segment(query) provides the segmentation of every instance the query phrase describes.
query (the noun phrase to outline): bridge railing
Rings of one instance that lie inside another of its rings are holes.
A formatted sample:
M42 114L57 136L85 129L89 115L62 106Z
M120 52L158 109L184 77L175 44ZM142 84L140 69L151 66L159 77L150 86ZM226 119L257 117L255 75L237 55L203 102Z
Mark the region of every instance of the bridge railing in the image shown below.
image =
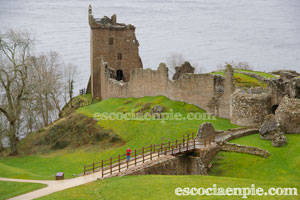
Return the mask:
M183 135L182 139L178 139L164 143L151 145L139 149L135 149L131 153L131 158L128 162L126 154L120 154L115 157L110 157L109 159L103 160L99 162L94 162L89 165L84 165L83 175L89 174L94 172L101 171L102 178L106 175L111 175L115 172L120 172L124 169L128 169L130 167L146 161L151 160L162 155L173 155L190 150L195 149L197 145L202 145L205 147L210 144L215 142L215 135L210 136L196 140L194 133L190 134Z

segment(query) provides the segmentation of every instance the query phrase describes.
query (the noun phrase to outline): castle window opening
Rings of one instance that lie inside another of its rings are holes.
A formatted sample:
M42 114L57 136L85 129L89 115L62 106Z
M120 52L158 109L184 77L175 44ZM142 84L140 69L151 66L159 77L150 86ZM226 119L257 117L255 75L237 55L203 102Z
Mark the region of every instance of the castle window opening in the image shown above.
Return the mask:
M300 99L300 87L297 87L296 90L296 94L295 98Z
M272 109L272 114L275 114L276 109L277 111L278 105L273 105L271 109Z
M119 53L117 55L117 60L122 60L122 55L123 54Z
M117 70L117 79L118 81L123 80L123 71L121 70Z
M114 38L110 37L108 43L110 44L108 45L113 45L114 43Z

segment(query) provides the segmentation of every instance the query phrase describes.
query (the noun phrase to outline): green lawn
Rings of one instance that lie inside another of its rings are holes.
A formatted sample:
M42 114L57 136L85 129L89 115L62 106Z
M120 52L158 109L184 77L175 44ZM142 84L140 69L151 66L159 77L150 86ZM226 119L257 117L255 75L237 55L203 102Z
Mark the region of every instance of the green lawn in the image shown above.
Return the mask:
M4 181L0 181L0 200L8 199L9 198L23 194L35 190L45 187L47 186L43 184L31 183L24 183L14 182Z
M239 73L235 72L234 71L234 76L235 86L238 87L242 88L257 87L266 87L266 83L262 82L257 79L244 74ZM224 71L220 71L216 72L212 72L212 74L220 75L224 76Z
M98 122L103 128L111 129L124 140L123 145L118 144L114 146L107 147L107 144L90 145L78 148L58 150L45 153L39 153L29 156L5 157L0 158L0 177L31 179L55 179L55 172L64 172L66 178L72 178L74 174L79 174L83 172L83 165L92 163L94 161L100 161L119 154L124 154L127 146L133 149L152 144L158 144L162 142L166 142L170 139L181 138L183 134L187 133L196 132L201 124L210 120L180 120L176 121L167 120L163 122L156 120L149 121L145 120L141 121L129 121L121 120L117 121L107 120L103 120ZM193 105L182 102L169 100L165 97L160 96L158 97L130 98L124 99L118 98L114 98L99 102L79 109L78 112L92 117L95 112L110 112L145 111L149 111L157 104L163 106L170 113L172 108L174 113L179 112L186 116L188 112L197 112L205 114L203 110ZM212 122L216 129L221 130L237 127L231 124L229 120L218 118Z
M59 192L40 198L42 200L58 200L62 199L67 200L92 200L96 199L111 200L120 200L127 199L134 200L151 199L155 200L160 199L168 200L179 199L197 199L210 200L223 199L227 200L236 199L242 199L242 196L176 196L174 191L178 187L184 188L187 187L193 187L198 188L202 187L206 188L211 187L215 184L219 187L250 187L254 183L256 187L260 187L266 190L272 187L291 187L299 189L300 185L295 183L295 184L272 183L260 181L222 177L200 176L172 176L150 175L145 176L132 176L118 177L97 181L87 184ZM265 200L269 199L276 200L283 200L282 196L248 196L248 200ZM284 196L284 199L293 200L299 199L299 196Z
M221 152L216 155L214 162L214 166L211 171L209 175L232 177L241 178L270 181L277 182L295 182L300 183L300 134L286 134L288 142L285 147L273 147L270 141L260 139L259 135L256 134L233 140L230 142L235 143L246 145L259 147L269 151L271 155L267 158L263 158L256 156L246 154L225 152Z
M262 77L270 79L271 78L278 78L276 75L269 73L259 71L245 70L239 69L235 69L235 71L240 72L247 72L256 74L262 76Z

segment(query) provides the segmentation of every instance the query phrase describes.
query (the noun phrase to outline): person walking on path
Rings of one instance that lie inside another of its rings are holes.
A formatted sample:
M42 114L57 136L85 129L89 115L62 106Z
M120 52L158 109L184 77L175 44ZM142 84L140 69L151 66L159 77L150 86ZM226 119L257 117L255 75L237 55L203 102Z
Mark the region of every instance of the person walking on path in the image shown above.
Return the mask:
M130 147L129 149L128 147L126 151L127 160L130 161L131 151Z

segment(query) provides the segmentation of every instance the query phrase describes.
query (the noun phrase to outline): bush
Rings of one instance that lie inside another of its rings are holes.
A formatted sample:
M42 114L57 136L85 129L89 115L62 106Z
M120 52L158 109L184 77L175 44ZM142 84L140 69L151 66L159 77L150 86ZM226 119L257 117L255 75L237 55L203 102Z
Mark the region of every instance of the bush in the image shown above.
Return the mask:
M27 136L20 144L20 148L24 154L29 154L34 153L38 151L46 151L62 149L69 147L71 148L78 147L91 144L96 144L103 141L107 140L107 142L117 142L121 140L121 138L110 130L105 129L98 125L94 119L81 114L73 113L68 117L59 121L55 124L52 125L42 132L40 131Z

